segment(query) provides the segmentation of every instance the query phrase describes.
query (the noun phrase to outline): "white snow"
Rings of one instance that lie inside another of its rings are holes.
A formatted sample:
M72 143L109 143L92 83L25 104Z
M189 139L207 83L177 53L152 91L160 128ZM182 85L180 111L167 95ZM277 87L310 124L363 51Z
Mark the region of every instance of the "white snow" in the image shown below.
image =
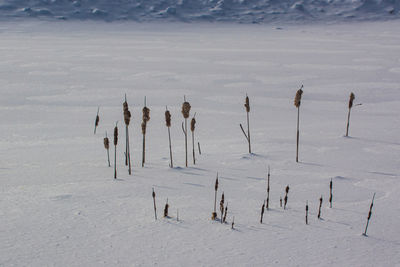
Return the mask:
M324 26L285 26L186 24L85 23L55 22L3 22L0 26L0 133L0 266L353 266L398 266L400 262L399 202L400 124L400 25L398 21ZM184 94L190 102L193 114L197 112L196 138L201 144L203 155L197 155L197 165L185 168L181 107ZM133 173L130 177L123 161L122 101L126 92L133 118L130 128ZM228 223L235 217L235 229L210 220L213 204L215 175L220 174L219 200L223 190L228 204ZM118 151L118 180L113 180L113 169L107 167L106 152L102 144L105 131L112 137L113 124L119 119L120 128ZM147 131L147 162L145 168L140 168L141 150L140 121L144 95L152 112ZM293 99L300 84L304 84L300 124L300 163L295 162L296 114ZM246 92L250 96L253 156L247 153L247 144L238 126L246 120L244 101ZM164 111L167 104L172 114L172 137L175 169L170 169L167 133L164 120ZM265 213L263 225L259 223L260 208L266 196L266 166L271 165L271 209ZM350 91L355 92L357 105L352 111L349 138L344 137ZM373 192L376 197L367 237L362 236ZM279 207L279 199L289 183L290 189L287 211ZM157 195L158 220L154 221L151 193L153 187ZM101 108L97 135L92 135L97 106ZM329 180L333 179L333 209L328 208ZM161 218L167 197L170 205L170 219ZM324 198L321 221L316 218L320 195ZM304 223L306 200L310 206L310 225ZM73 6L85 5L78 0ZM175 221L178 208L180 221Z

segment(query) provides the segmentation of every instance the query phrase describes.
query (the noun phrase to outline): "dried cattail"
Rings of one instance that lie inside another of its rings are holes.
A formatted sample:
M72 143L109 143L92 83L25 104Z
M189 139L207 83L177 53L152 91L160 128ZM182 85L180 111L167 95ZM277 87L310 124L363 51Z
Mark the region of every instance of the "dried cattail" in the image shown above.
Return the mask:
M196 121L194 117L193 117L191 121L191 131L194 132L195 128Z
M216 207L217 192L218 188L218 172L217 175L215 183L215 193L214 208L214 212L212 214L212 220L215 220L217 218Z
M298 162L299 146L299 123L300 109L301 99L303 92L302 87L303 89L303 84L300 89L296 92L295 101L294 99L294 104L297 108L298 109L297 124L297 130L296 147L296 162Z
M145 106L142 110L143 115L142 117L143 121L147 123L150 119L150 109Z
M110 167L112 165L110 165L109 150L109 138L107 136L107 131L106 133L106 137L104 139L104 146L107 151L108 166Z
M234 228L234 218L236 217L233 217L232 223L231 226L232 231Z
M195 114L191 121L191 125L192 139L192 152L193 162L194 166L196 164L195 155L195 147L194 134L196 121L195 118L196 112Z
M107 149L108 151L109 147L109 138L106 136L104 139L104 145L105 149Z
M221 199L220 204L221 218L220 216L221 220L220 220L222 224L224 209L224 193L223 191Z
M261 215L260 222L262 225L264 212L265 208L265 202L264 202L261 209Z
M280 195L280 207L282 207L282 197Z
M353 105L353 102L355 98L355 96L353 92L351 92L349 100L349 106L348 104L349 109L351 109Z
M114 145L115 149L114 160L114 179L118 178L117 177L116 162L116 154L118 139L118 128L117 126L118 122L117 120L116 125L114 129Z
M157 220L156 207L155 199L156 195L153 187L152 191L153 189L152 194L153 200L154 210L155 220Z
M169 210L168 198L167 201L165 205L164 212L164 217L168 217L168 208Z
M306 225L308 225L308 211L309 209L308 202L307 200L306 207L306 216L305 217Z
M170 131L171 123L171 116L170 111L166 108L165 115L166 125L168 129L169 146L170 154L170 167L173 168L172 152L171 137Z
M319 220L321 216L321 210L323 199L322 194L320 198L319 200L320 200L318 212L318 216L317 216Z
M244 105L246 109L246 112L250 112L250 109L249 98L246 94L245 104Z
M189 102L185 101L182 105L182 111L181 111L183 115L183 116L185 119L189 118L191 106Z
M286 209L286 207L288 199L289 186L288 184L285 190L284 205L284 209Z
M142 132L143 135L146 135L146 132L147 124L144 120L141 124Z
M349 130L350 117L351 109L353 106L353 102L355 98L355 96L353 92L351 92L348 105L349 110L348 111L347 125L346 128L346 135L345 135L347 138Z
M225 208L223 220L223 223L227 222L226 221L228 206L228 201L227 204Z
M124 121L127 126L129 126L131 117L131 114L129 110L125 110L124 113Z
M367 236L367 231L370 219L372 214L372 210L375 196L376 193L374 193L372 201L370 205L369 214L368 212L367 222L365 230L363 234L365 236Z
M294 101L294 105L298 108L300 107L301 103L301 99L303 92L302 87L303 89L303 84L300 89L296 92L296 95Z
M331 178L330 185L330 195L329 200L330 204L330 208L332 208L333 196L332 189L333 191L333 185L332 180Z
M99 123L99 106L97 112L97 113L95 121L94 134L96 134L96 129Z
M239 124L242 131L248 143L249 151L250 155L251 153L251 142L250 133L249 118L250 106L249 101L249 97L246 95L245 105L244 105L246 109L247 117L247 135L243 128L242 124Z
M166 110L165 113L166 126L169 127L171 127L171 115L169 110Z
M117 146L118 142L118 130L117 123L114 129L114 146Z

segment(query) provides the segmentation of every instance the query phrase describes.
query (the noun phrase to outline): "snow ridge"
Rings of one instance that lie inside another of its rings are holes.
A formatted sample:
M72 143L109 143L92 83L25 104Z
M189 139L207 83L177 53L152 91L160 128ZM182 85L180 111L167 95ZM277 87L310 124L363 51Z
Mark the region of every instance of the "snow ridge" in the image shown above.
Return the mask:
M0 19L5 20L20 18L49 18L69 20L102 20L109 21L122 20L145 21L183 21L187 22L202 21L220 21L246 23L256 23L285 21L292 22L333 21L385 20L390 19L396 19L400 17L400 0L115 0L111 1L107 0L0 0Z

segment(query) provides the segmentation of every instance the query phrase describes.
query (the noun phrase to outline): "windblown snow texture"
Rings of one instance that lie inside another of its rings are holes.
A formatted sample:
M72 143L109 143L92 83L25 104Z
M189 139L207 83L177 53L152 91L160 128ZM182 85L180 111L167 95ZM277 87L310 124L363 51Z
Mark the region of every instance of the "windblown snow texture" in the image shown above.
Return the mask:
M151 21L161 20L190 22L195 21L217 21L249 23L278 22L282 21L293 22L332 21L357 21L361 20L392 19L399 18L400 0L305 0L301 1L285 0L165 0L53 0L0 0L0 20L31 17L38 18L94 20L100 20L113 21L118 20Z

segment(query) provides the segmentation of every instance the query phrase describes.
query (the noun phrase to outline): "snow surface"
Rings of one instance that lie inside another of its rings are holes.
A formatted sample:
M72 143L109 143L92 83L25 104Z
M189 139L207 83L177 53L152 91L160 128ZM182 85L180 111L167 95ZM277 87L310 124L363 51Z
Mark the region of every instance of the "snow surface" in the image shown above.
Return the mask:
M104 20L108 21L121 20L150 21L183 21L187 22L196 21L224 21L246 23L281 22L281 21L290 22L333 21L342 21L388 19L398 19L400 15L400 0L394 0L112 0L20 0L0 0L0 19L21 18L46 18L68 20L80 19L87 20Z
M400 266L400 209L399 205L400 127L400 22L394 21L330 26L277 27L253 25L152 24L7 22L0 25L0 128L2 135L0 142L0 266L360 266ZM124 130L121 126L118 150L118 180L113 180L113 169L108 167L102 142L105 131L111 132L115 121L122 121L122 104L126 92L134 120L130 126L133 173L130 177L123 161ZM184 94L197 114L196 140L201 143L203 155L197 155L197 166L184 167L184 142L181 128L182 118L180 110ZM220 175L219 199L223 190L228 204L228 223L235 217L235 229L210 220L213 204L215 175L218 171ZM147 162L145 168L140 167L141 142L140 121L144 95L151 110L147 133ZM300 163L295 163L296 110L293 104L294 94L302 83L305 87L301 109ZM250 96L251 110L250 118L254 155L247 154L247 145L238 125L245 122L244 95ZM165 104L172 112L172 137L175 168L169 169L167 129L164 120ZM260 208L266 196L266 166L271 165L271 209L265 213L263 225L259 223ZM349 138L344 137L348 98L351 91L355 92L357 105L352 112ZM371 199L375 191L376 197L367 237L362 236ZM290 189L287 211L279 207L279 199L289 183ZM159 220L154 221L151 189L156 191ZM95 113L100 104L100 122L97 135L93 135ZM329 180L333 179L333 209L328 208ZM163 205L168 197L171 219L162 218ZM323 194L322 221L316 218L319 198ZM306 200L310 206L310 225L304 223ZM176 221L177 208L180 220Z

